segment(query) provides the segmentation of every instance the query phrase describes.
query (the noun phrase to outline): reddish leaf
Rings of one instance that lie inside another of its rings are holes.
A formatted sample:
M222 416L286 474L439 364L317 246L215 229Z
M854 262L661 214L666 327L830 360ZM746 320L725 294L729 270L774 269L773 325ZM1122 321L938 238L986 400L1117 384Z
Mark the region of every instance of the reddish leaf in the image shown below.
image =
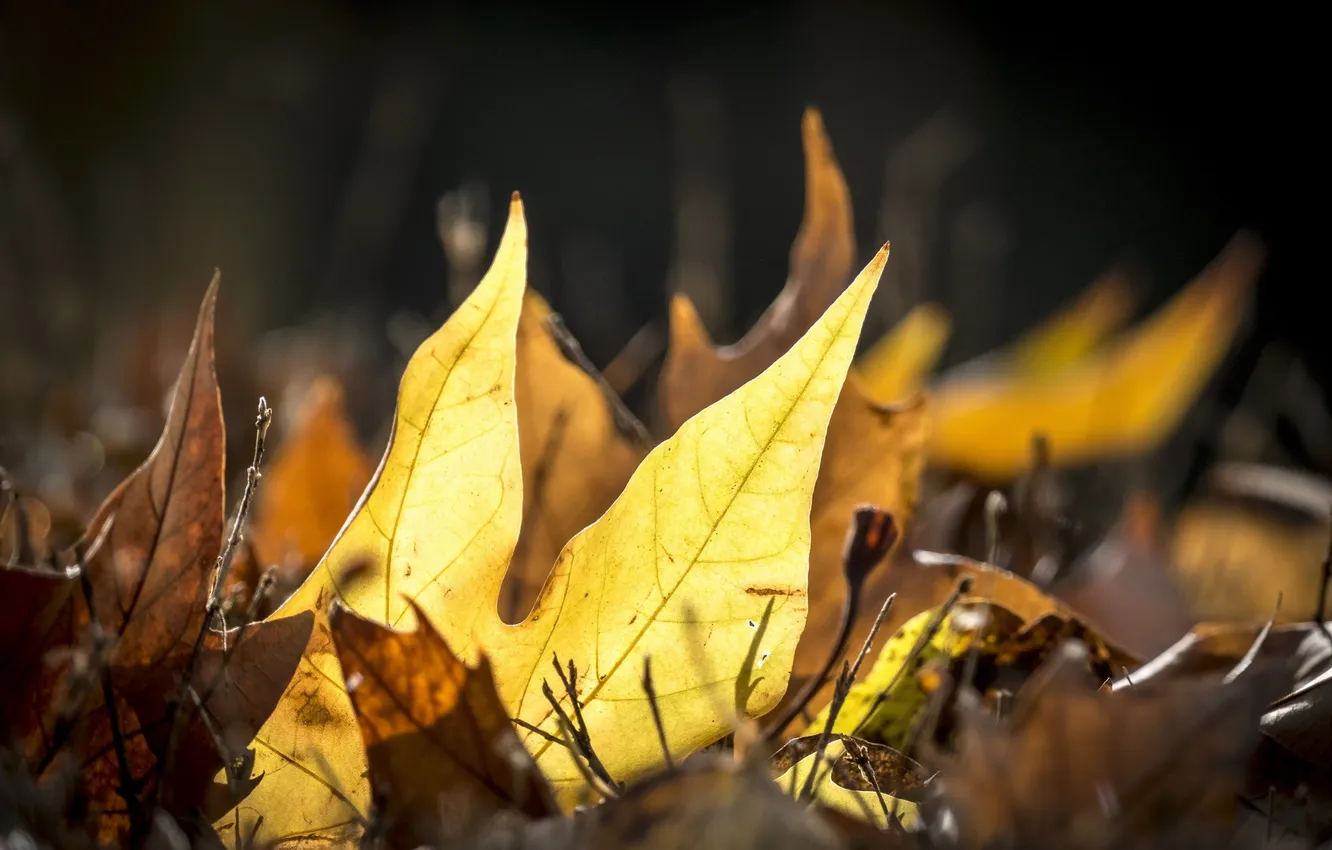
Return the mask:
M85 572L91 585L94 617L120 641L113 663L123 668L142 668L161 663L174 653L189 651L202 624L208 579L220 549L224 516L223 471L225 438L220 401L213 364L214 315L218 284L216 275L203 299L193 339L178 378L164 432L149 458L107 498L90 524Z

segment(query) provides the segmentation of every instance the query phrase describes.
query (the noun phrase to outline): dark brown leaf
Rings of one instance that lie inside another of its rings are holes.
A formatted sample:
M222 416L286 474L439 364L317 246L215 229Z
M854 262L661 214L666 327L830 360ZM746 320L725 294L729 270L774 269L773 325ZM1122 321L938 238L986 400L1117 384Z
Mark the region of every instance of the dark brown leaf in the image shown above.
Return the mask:
M1120 846L1132 839L1224 829L1233 822L1246 764L1260 740L1256 721L1285 678L1267 669L1256 669L1227 685L1215 679L1180 681L1149 690L1134 688L1112 693L1097 690L1087 673L1085 646L1071 642L1027 683L1008 722L995 721L991 713L977 709L963 712L957 754L947 763L945 793L956 813L965 846L990 846L991 841L1016 846Z
M179 374L164 432L149 458L107 498L90 524L85 571L92 589L93 617L119 641L114 661L117 667L145 669L191 648L202 624L208 580L221 547L224 514L223 471L225 439L220 400L213 364L214 314L219 280L215 275L202 302L193 339Z

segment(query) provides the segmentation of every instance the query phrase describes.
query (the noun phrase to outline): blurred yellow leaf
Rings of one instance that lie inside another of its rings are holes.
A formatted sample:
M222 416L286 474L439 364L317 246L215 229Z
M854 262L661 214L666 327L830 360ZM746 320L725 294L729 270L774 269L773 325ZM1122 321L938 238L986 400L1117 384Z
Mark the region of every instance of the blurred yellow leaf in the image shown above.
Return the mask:
M916 306L867 352L859 360L856 367L868 396L881 403L897 401L914 393L922 387L937 363L951 332L951 318L940 305L928 303Z
M1043 379L1005 370L997 374L962 374L937 386L930 452L934 462L989 480L1007 479L1029 467L1033 434L1042 433L1048 438L1052 463L1081 464L1097 458L1132 455L1149 450L1172 431L1210 377L1237 332L1250 289L1262 263L1263 251L1255 237L1240 233L1198 278L1128 337L1076 365Z
M1112 273L1103 276L1093 283L1078 300L1026 334L1014 345L1008 359L1016 371L1033 377L1050 376L1092 354L1112 335L1120 331L1131 316L1133 308L1133 295L1128 280L1122 273Z

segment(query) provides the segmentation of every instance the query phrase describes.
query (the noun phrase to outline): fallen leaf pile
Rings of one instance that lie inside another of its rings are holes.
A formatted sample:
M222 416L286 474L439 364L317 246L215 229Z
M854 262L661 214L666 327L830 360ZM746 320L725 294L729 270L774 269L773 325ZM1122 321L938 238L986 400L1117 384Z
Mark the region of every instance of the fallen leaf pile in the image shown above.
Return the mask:
M223 415L213 357L219 279L207 287L157 448L68 539L50 508L0 468L0 835L15 846L661 848L1332 847L1332 628L1323 622L1328 580L1325 507L1298 512L1266 492L1203 492L1173 517L1140 492L1108 519L1083 510L1063 480L1070 467L1151 456L1202 392L1239 330L1263 251L1243 233L1153 318L1127 331L1132 290L1117 272L1008 349L935 377L952 323L940 305L920 304L856 362L861 329L890 254L885 244L857 274L850 194L817 111L805 115L806 205L784 290L739 343L718 347L685 296L671 302L670 344L658 379L661 421L642 422L587 360L551 306L527 287L527 223L516 193L490 269L450 318L419 344L402 372L382 460L371 462L335 378L315 379L292 412L257 403L252 459L227 510Z

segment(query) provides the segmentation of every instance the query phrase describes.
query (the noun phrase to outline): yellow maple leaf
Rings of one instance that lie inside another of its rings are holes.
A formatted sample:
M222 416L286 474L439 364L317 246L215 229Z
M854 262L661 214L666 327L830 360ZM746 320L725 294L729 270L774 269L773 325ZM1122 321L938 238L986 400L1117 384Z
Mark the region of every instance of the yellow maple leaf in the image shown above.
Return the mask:
M616 778L628 778L657 766L662 760L640 679L645 655L659 658L657 690L672 751L683 754L723 736L736 714L759 715L774 706L785 690L797 641L805 623L812 495L828 425L887 253L886 246L794 347L757 378L693 418L647 456L610 509L564 548L528 619L512 627L497 616L500 587L521 526L520 452L514 401L515 338L525 279L526 229L517 198L492 268L458 312L415 353L402 379L393 436L375 479L319 566L274 618L314 609L318 621L307 652L280 705L256 738L256 770L266 774L248 798L216 824L220 832L271 841L349 841L364 825L367 801L366 758L329 634L327 606L334 597L361 616L404 629L415 626L414 602L461 658L473 664L484 646L507 711L533 725L553 732L557 719L540 692L553 653L578 665L575 687L592 740L613 742L601 757ZM566 802L583 783L566 751L529 732L525 742Z
M334 842L352 842L365 823L369 799L366 755L328 626L328 603L335 598L363 617L403 628L414 624L409 598L452 624L449 634L469 628L485 611L471 601L489 590L490 612L521 521L521 484L513 397L514 339L525 279L526 229L520 202L515 198L505 233L490 271L449 321L419 347L403 373L392 437L374 479L327 553L301 587L270 617L274 620L313 609L317 620L306 652L279 705L255 738L255 774L265 774L255 790L214 825L226 841L233 835L262 842L316 838ZM467 604L453 605L446 598L452 589L466 590ZM475 652L463 656L474 664Z

